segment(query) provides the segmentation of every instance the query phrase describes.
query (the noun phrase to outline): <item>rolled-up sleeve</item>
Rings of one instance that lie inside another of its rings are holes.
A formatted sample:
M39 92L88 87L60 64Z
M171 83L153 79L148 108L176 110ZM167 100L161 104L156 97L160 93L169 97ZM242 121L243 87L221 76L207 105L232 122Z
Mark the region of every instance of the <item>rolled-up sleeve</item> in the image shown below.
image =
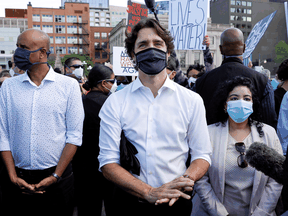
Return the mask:
M195 100L193 100L195 104L194 105L194 109L193 107L190 111L190 121L188 129L188 139L191 156L191 162L197 159L203 159L207 161L211 165L212 146L211 145L206 118L205 109L203 101L201 97L197 94L196 95Z
M101 172L101 168L107 164L115 163L120 164L120 147L119 149L120 144L121 126L119 114L120 105L117 100L114 93L106 100L101 110L100 109L99 117L101 118L100 127L99 145L100 149L100 153L98 157L99 163L99 169Z
M6 91L6 83L3 83L2 87L0 89L0 151L10 151L9 138L9 137L8 130L9 132L8 125L7 112L6 101L5 103L6 96L4 95Z
M83 101L82 103L81 93L78 82L73 80L73 84L71 88L70 94L68 100L68 104L66 114L66 143L69 143L77 146L81 146L82 144L82 134L83 128L84 114Z
M280 107L278 123L277 128L277 134L281 143L284 155L286 155L287 151L288 139L288 96L287 92L284 96Z

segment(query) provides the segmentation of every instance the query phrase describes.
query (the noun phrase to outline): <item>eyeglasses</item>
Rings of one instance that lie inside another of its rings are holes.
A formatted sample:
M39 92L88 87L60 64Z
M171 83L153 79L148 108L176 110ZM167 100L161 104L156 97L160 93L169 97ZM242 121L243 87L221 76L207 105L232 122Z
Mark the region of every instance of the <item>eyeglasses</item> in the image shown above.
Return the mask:
M246 168L248 165L247 161L245 159L245 152L246 148L244 143L242 142L237 142L236 144L235 142L235 147L236 149L240 154L237 159L238 166L242 168Z
M82 65L72 65L69 67L80 68L81 66L81 68L85 67Z
M107 82L111 82L113 85L116 81L116 79L104 79L103 80L99 80L98 83L100 83L104 80L106 81Z

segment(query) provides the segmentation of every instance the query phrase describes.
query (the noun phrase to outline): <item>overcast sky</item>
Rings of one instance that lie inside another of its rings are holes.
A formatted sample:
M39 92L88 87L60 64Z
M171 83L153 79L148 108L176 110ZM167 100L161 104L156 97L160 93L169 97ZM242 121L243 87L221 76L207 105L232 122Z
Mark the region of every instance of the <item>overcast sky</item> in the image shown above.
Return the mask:
M40 7L55 8L59 8L60 5L61 7L61 0L0 0L1 1L0 6L0 17L5 17L5 8L12 8L23 9L27 9L27 5L29 1L30 1L33 7ZM109 0L110 5L121 6L127 6L127 0ZM144 3L144 0L135 0L138 2Z

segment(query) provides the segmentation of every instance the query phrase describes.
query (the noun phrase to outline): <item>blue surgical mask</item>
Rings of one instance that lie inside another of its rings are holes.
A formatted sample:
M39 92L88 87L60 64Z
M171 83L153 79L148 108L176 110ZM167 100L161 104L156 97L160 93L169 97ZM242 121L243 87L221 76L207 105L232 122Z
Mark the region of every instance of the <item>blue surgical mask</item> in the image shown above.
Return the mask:
M242 100L237 100L235 101L228 101L227 104L227 111L232 120L237 123L241 123L245 121L253 112L253 103L251 102L246 101Z
M38 50L30 51L19 47L15 50L14 57L14 61L16 66L20 69L25 71L30 69L33 65L40 64L45 64L48 62L39 62L31 63L30 60L30 54L38 51L44 48L42 48L36 49ZM49 55L50 53L51 52L47 52L47 57L47 59Z

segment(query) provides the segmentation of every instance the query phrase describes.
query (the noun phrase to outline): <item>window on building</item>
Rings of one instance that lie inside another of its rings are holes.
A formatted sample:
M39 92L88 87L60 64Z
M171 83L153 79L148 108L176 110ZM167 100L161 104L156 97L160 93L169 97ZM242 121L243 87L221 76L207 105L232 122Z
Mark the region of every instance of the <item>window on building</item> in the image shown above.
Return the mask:
M108 13L106 13L106 17L110 17L110 14Z
M246 17L244 16L243 15L242 20L246 22Z
M246 9L242 9L242 13L246 14L247 9L246 11Z
M67 26L67 32L68 34L72 34L77 33L77 26Z
M230 12L233 13L235 13L235 8L230 8Z
M235 0L231 0L231 5L235 5Z
M42 15L42 22L53 22L53 18L52 15Z
M67 22L70 23L77 22L77 16L67 16Z
M50 44L54 44L54 40L53 36L50 36Z
M33 29L36 29L41 30L41 29L40 25L33 25Z
M251 9L247 9L247 14L252 14L252 10Z
M195 52L194 55L194 64L200 64L200 52Z
M5 54L5 50L1 50L1 54Z
M236 28L240 28L240 24L236 24L235 28L236 26Z
M241 9L239 8L237 8L236 11L236 13L241 13Z
M94 22L90 22L90 26L94 26L96 24Z
M106 42L102 42L101 45L102 48L107 49L108 43Z
M53 33L53 26L51 25L44 25L43 24L42 29L45 33Z
M230 20L235 20L235 16L230 16Z
M105 18L101 18L101 20L100 18L101 22L105 22Z
M78 22L81 23L82 23L82 16L78 16Z
M67 39L67 43L70 44L76 44L77 42L77 37L68 37Z
M100 33L98 32L94 32L94 38L96 39L100 39Z
M247 17L247 22L251 22L252 21L251 17Z
M102 32L101 35L102 39L107 39L107 33L106 32Z
M246 6L246 1L242 1L242 6Z
M248 27L246 28L251 29L252 26L250 24L246 26Z
M100 48L100 43L99 42L95 42L94 45L95 49Z
M100 16L105 17L105 13L103 11L102 13L101 11Z
M33 14L32 17L32 21L35 22L40 22L40 15L38 14Z
M55 22L65 22L65 16L63 15L57 15L53 16L55 17Z
M99 16L98 18L95 18L95 22L100 22Z
M95 26L99 26L101 25L97 22L96 21Z
M90 12L90 16L94 16L94 12Z
M215 41L214 42L214 37L212 35L210 38L210 44L213 45L214 45Z
M18 20L18 26L24 26L24 21L22 20ZM0 22L0 24L1 24L1 23Z
M106 23L106 27L110 27L110 23Z
M251 2L247 2L247 6L250 7L252 6L252 3Z
M51 54L54 54L54 47L50 46L50 50Z
M66 38L65 37L61 37L57 36L55 38L55 44L65 44L66 42Z
M110 18L106 18L106 22L110 22Z
M100 23L100 26L104 27L105 25L105 23Z
M107 59L107 55L108 57L107 53L108 52L102 52L102 59Z
M99 12L95 12L95 17L99 17Z
M55 28L55 33L65 33L65 26L56 25Z
M241 1L240 0L236 0L236 5L240 5L239 6L241 5Z
M242 24L241 27L243 29L245 29L246 28L246 24Z
M94 17L90 17L90 22L93 22L94 21Z
M56 49L56 53L62 54L66 54L66 47L57 47Z
M68 54L78 54L78 48L76 47L68 47Z
M98 51L95 51L95 59L100 59L100 51L96 50Z

